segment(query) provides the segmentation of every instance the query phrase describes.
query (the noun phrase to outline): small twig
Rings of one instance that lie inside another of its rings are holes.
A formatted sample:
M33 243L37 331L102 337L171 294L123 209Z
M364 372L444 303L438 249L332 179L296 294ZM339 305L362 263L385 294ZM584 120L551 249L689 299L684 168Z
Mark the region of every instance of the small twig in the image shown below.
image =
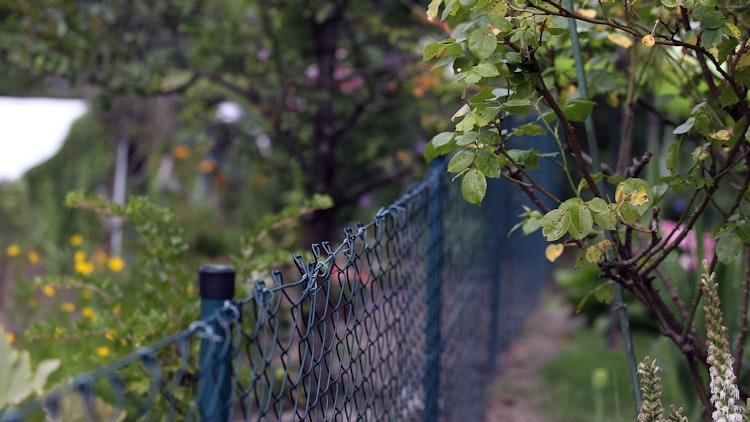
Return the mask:
M657 267L655 271L659 278L662 282L669 292L675 304L679 309L683 319L687 320L691 318L690 317L684 301L680 296L676 286L672 283L671 279L661 268Z

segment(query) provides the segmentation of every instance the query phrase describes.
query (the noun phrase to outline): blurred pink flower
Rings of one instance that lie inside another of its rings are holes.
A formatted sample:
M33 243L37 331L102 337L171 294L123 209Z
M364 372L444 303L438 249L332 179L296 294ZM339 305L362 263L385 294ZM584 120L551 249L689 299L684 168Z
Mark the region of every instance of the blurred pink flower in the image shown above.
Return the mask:
M698 247L697 238L694 230L691 228L678 245L679 253L678 263L682 269L692 271L697 271L699 262L704 258L712 260L716 243L716 240L712 238L706 233L703 234L703 251L704 257L698 257ZM684 232L683 228L679 226L677 222L670 220L663 220L661 223L660 231L663 236L671 236L667 245L672 246L678 237Z

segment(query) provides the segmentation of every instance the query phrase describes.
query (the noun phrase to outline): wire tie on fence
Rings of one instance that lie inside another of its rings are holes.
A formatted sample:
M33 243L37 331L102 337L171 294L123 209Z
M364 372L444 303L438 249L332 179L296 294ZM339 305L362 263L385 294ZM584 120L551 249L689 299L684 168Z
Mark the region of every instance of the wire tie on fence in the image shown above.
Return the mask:
M367 229L365 225L362 222L358 222L354 224L357 229L357 233L355 235L356 237L360 237L365 241L366 241Z
M228 319L230 325L239 323L241 319L241 314L240 310L235 302L231 300L224 300L222 311L227 314L231 315L231 318Z
M221 341L221 336L215 334L212 326L203 320L198 320L200 321L195 321L190 324L188 330L196 336L196 337L206 339L210 341L215 342Z
M61 420L61 404L62 394L59 389L58 391L54 392L42 400L42 407L47 414L47 420L56 421ZM23 420L23 417L19 415L18 421Z
M72 382L72 385L78 393L83 403L83 407L89 417L92 418L95 416L95 410L93 404L93 388L94 380L89 374L85 374L76 377Z
M253 291L253 296L255 303L262 308L267 309L270 302L274 294L272 290L266 286L265 280L256 280L255 285Z
M381 207L376 213L373 219L374 222L376 226L379 226L385 218L387 218L389 212L385 207Z
M124 381L120 375L113 373L108 378L110 386L111 386L114 394L114 402L113 404L114 408L120 411L120 414L122 414L125 404L125 385Z
M92 394L94 381L92 377L87 374L83 374L85 375L80 375L75 378L72 382L72 386L79 392L79 394L88 396Z

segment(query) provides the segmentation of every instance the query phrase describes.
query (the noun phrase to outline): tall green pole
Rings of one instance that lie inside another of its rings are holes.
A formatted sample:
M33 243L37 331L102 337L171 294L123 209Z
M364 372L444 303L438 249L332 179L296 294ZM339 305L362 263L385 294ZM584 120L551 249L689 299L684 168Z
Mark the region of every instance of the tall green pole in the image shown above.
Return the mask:
M631 387L637 414L639 412L642 400L637 372L637 367L627 311L625 306L622 286L618 283L614 283L614 295L613 299L626 350L631 381ZM568 18L571 42L576 68L578 89L582 97L589 99L585 71L577 29L577 21L573 18ZM592 160L592 166L595 172L599 172L601 167L596 136L593 123L593 119L590 114L584 122L589 150ZM573 10L572 0L563 0L564 7L569 11ZM605 192L600 185L600 191Z
M439 416L439 408L438 404L440 380L440 358L442 346L441 330L441 312L442 300L441 287L443 275L444 251L444 234L443 215L444 197L446 188L442 177L445 160L435 160L431 168L434 178L430 187L427 213L428 227L427 275L426 296L427 313L425 349L424 378L423 383L425 398L425 404L423 418L425 422L437 421Z
M197 399L200 412L200 420L204 422L225 422L230 420L231 416L232 392L232 330L228 327L222 327L216 317L218 311L223 309L225 301L233 299L235 292L235 270L232 266L209 265L199 268L199 282L201 302L200 316L202 321L209 322L214 334L218 338L201 338L200 355L199 386Z

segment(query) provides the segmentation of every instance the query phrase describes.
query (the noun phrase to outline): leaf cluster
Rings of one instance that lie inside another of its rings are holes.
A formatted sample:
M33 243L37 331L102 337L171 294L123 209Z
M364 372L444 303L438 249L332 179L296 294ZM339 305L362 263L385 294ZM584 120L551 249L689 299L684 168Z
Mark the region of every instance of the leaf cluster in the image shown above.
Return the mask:
M462 103L452 118L456 130L436 134L423 153L428 160L449 154L448 171L462 178L462 195L471 203L480 204L486 192L486 177L501 177L517 185L537 207L536 214L527 209L519 226L527 233L538 228L551 244L546 253L549 260L557 259L568 245L580 248L576 268L586 261L598 265L601 277L609 280L587 294L607 303L613 299L611 285L617 283L652 313L663 331L691 361L706 364L706 341L694 336L696 307L688 308L696 289L676 283L661 270L671 256L683 253L681 246L693 241L693 229L710 223L712 265L735 263L748 249L750 165L750 35L747 24L750 14L748 6L732 0L660 0L592 3L550 0L433 0L428 8L428 18L445 21L453 29L447 38L425 45L424 59L454 75L453 83L463 87ZM568 197L559 198L550 188L553 181L536 179L532 170L541 158L559 165L570 188ZM601 131L595 126L604 106L620 114L619 129L600 121ZM539 152L529 138L542 135L556 143L556 153ZM605 135L611 163L601 161L596 137ZM690 370L697 391L706 391L695 364ZM645 138L635 130L643 118L654 128ZM750 278L744 277L742 303L748 303ZM737 324L742 334L747 326L746 306ZM677 213L670 208L673 201L683 204ZM704 409L711 408L705 394L701 394ZM677 220L667 231L666 217Z

